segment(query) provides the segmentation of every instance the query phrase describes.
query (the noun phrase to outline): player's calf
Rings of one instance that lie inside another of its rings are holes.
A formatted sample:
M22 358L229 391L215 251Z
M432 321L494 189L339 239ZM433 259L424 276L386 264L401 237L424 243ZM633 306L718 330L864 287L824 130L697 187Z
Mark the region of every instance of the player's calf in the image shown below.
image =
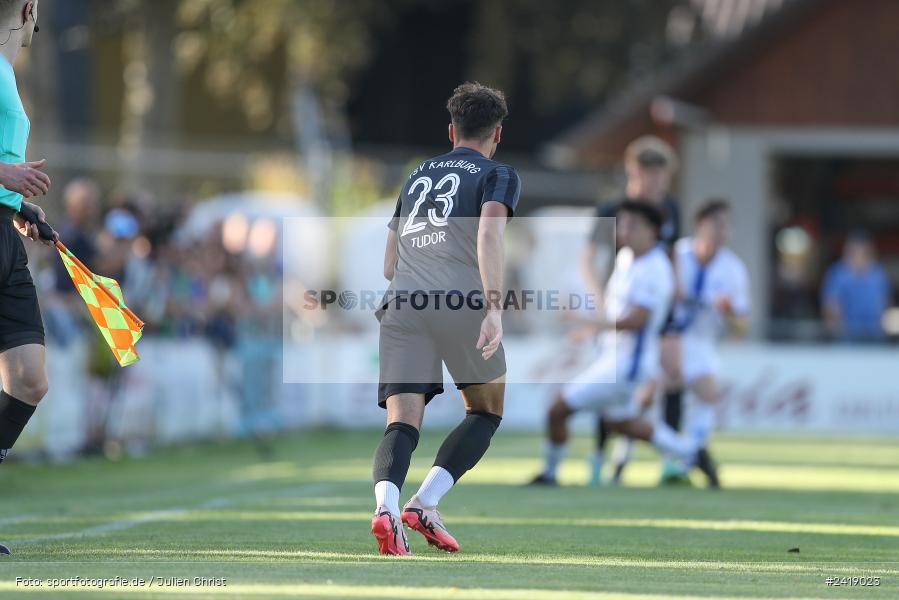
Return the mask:
M406 423L398 422L392 422L387 427L380 443L375 452L373 468L373 477L375 484L376 507L386 507L394 516L399 517L399 494L406 477L411 461L412 454L417 445L419 438L419 431L414 427Z
M701 448L697 454L696 466L707 478L709 488L714 489L721 489L720 479L718 473L717 467L707 448Z
M466 472L473 468L484 455L489 447L491 440L502 420L501 416L486 411L468 411L465 418L446 438L438 451L435 462L415 496L423 506L432 508L436 507L440 500Z
M641 418L614 421L610 420L608 424L611 430L638 439L648 441L661 452L673 455L691 465L695 463L698 446L692 439L679 435L665 423L653 423Z
M386 403L389 423L375 452L373 464L373 474L376 509L371 525L371 531L378 543L380 554L405 555L411 554L400 517L399 500L400 491L407 475L412 455L419 441L419 429L408 422L420 423L424 405L424 398L416 394L399 394L388 397Z
M3 389L7 394L28 405L35 406L44 398L48 391L48 384L45 365L45 347L39 343L26 343L14 347L0 353L0 379L3 383ZM35 333L35 341L39 334Z
M30 343L10 348L0 354L0 378L3 384L3 389L0 393L0 463L3 460L16 441L33 414L37 405L47 393L48 385L45 369L45 352L43 344Z
M374 456L373 473L376 510L371 525L371 531L378 543L380 554L401 555L410 554L406 537L400 520L399 499L400 491L406 477L413 452L419 440L419 430L408 423L393 421L387 427Z
M593 487L598 487L602 485L602 472L604 464L605 451L610 435L604 419L601 415L597 420L596 427L596 445L593 451L588 458L588 468L590 474L588 484Z
M547 428L549 440L555 444L563 444L567 442L568 438L568 432L567 423L569 418L573 415L575 411L571 409L562 396L557 396L550 408L547 417Z
M9 451L14 445L36 409L35 405L24 402L4 391L0 391L0 464L4 460Z
M696 467L700 469L706 477L711 488L720 488L720 482L716 466L707 449L710 438L715 426L715 408L720 399L720 392L716 378L711 375L706 375L697 378L691 386L696 394L697 401L692 405L686 429L689 434L701 449L697 456Z
M540 473L529 482L530 485L557 485L556 474L559 465L567 453L568 428L567 424L568 420L575 412L568 404L563 396L559 393L549 410L547 416L547 430L548 438L544 447L544 466Z

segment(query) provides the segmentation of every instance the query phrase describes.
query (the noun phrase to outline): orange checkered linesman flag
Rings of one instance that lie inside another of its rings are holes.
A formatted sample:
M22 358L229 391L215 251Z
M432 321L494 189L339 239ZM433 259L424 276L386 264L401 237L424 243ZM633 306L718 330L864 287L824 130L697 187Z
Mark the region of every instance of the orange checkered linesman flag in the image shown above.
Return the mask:
M78 292L87 305L90 314L121 367L127 366L139 360L135 345L141 337L144 324L126 305L118 282L113 279L94 274L73 254L58 240L56 246L63 262Z
M90 314L122 368L140 360L134 346L141 337L144 324L126 305L118 282L113 279L94 274L60 241L55 231L44 221L40 221L36 212L28 204L23 204L18 213L29 223L33 224L37 227L40 238L48 242L53 242L78 292L87 305Z

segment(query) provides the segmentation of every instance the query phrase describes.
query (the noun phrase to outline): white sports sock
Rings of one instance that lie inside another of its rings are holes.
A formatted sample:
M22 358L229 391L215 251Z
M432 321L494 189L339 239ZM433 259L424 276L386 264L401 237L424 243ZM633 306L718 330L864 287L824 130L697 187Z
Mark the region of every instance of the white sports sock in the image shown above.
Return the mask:
M612 462L616 467L618 466L625 465L630 461L632 454L634 443L633 438L625 437L619 437L616 441L613 451Z
M601 474L604 461L604 453L602 450L596 449L590 455L588 460L591 473L590 474L590 480L592 484L597 484L601 483Z
M385 480L376 483L375 487L376 509L381 506L385 507L394 515L400 515L399 503L400 489L392 482Z
M555 444L548 441L544 447L544 469L542 473L545 477L556 478L557 469L560 463L564 458L567 452L567 443Z
M697 400L691 408L687 430L699 448L703 447L707 444L715 425L715 409L713 405L702 401Z
M439 501L453 486L455 482L451 474L444 467L433 466L422 483L415 495L420 503L427 508L432 508L436 507Z
M669 426L661 421L653 425L653 432L650 438L650 442L657 448L665 453L673 454L691 464L695 459L695 454L698 448L693 440L685 437L681 436Z

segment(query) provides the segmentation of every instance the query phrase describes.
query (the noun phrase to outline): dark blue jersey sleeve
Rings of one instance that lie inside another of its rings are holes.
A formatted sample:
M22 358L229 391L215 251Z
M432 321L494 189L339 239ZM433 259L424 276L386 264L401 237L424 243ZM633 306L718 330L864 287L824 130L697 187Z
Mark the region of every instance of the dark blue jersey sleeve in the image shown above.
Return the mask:
M608 218L615 218L620 202L615 202L599 205L594 213L594 225L588 238L591 243L598 246L603 240L605 231L603 227L601 219Z
M485 182L484 191L481 201L481 205L489 201L495 201L504 204L508 209L510 218L515 212L519 199L521 188L520 178L514 169L505 165L500 165L488 174Z
M665 219L660 236L665 243L669 251L669 255L673 251L673 247L676 242L681 236L681 218L679 204L673 197L668 196L665 200L662 206Z
M399 197L398 197L394 213L388 224L388 228L396 232L398 229L400 218L402 203L402 195L401 193Z

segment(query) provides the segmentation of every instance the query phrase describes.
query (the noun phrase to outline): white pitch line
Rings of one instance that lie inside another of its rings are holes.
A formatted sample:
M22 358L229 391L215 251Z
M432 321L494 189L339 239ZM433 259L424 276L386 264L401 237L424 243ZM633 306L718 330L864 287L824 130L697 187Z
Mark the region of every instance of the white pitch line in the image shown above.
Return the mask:
M224 507L233 503L229 498L219 497L210 500L192 509L184 507L142 513L134 517L118 520L89 527L76 531L51 534L16 540L10 542L16 545L58 540L87 537L121 531L145 524L164 520L191 512Z
M92 536L125 530L140 525L161 520L187 512L187 509L180 508L144 513L135 517L88 527L77 531L43 535L29 538L14 540L10 544L18 545Z
M209 500L193 508L179 507L163 510L141 513L134 517L118 520L89 527L75 531L44 535L9 541L10 546L60 540L95 536L130 529L134 527L175 517L188 513L227 507L233 505L240 499L247 500L236 495L231 497L217 497ZM331 485L318 483L280 491L267 496L302 495L313 493L321 493ZM24 521L39 515L21 515L8 520Z
M0 526L6 525L10 525L19 523L31 520L36 520L47 516L49 515L43 514L24 514L4 518L0 518Z

